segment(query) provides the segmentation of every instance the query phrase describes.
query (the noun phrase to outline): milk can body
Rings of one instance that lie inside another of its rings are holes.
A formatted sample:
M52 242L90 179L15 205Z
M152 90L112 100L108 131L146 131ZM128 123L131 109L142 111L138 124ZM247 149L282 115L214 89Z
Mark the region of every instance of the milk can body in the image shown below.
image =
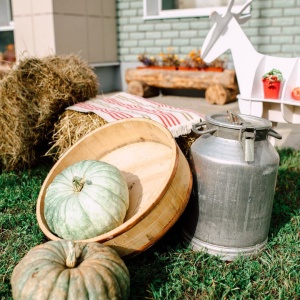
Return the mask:
M185 215L184 235L195 250L204 250L212 254L223 256L223 259L232 260L239 254L250 255L264 248L267 241L271 216L279 161L278 154L267 138L271 124L266 119L262 125L255 119L253 132L255 132L251 147L253 151L251 161L245 161L245 139L243 143L242 133L243 125L221 125L217 122L217 126L209 124L209 127L217 128L217 130L200 136L191 146L191 165L194 178L193 191ZM249 117L243 116L249 127L249 122ZM250 117L251 122L254 118Z

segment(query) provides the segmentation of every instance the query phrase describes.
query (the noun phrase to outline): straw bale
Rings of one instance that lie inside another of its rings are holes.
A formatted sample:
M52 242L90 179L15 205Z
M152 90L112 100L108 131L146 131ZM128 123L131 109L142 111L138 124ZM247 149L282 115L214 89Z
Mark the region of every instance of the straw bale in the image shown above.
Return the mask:
M195 140L199 138L199 135L195 133L192 130L192 132L186 135L179 136L176 140L177 143L182 152L189 161L190 158L190 149Z
M12 170L31 166L35 164L36 160L48 150L54 125L66 107L79 102L85 101L97 95L98 89L98 84L97 77L90 66L76 55L58 56L53 55L42 58L26 58L20 61L0 82L0 164L3 170Z
M87 113L84 113L70 110L66 110L60 117L58 121L54 127L54 132L52 138L52 144L51 148L47 151L46 155L54 158L54 160L58 160L65 152L81 138L87 134L100 127L107 123L104 119L97 115L91 112Z
M59 120L55 125L54 132L52 139L52 146L46 154L46 155L51 156L56 160L57 160L73 145L80 139L87 134L100 127L107 123L104 119L97 115L91 112L89 113L85 113L68 110L66 110L61 116ZM189 159L189 152L191 145L199 136L192 132L190 134L178 137L176 141L186 158Z

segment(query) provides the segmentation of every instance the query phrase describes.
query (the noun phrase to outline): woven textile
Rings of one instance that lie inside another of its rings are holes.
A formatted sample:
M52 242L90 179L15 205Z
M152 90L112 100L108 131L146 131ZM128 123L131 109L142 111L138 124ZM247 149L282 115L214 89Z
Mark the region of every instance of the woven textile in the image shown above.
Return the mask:
M181 135L185 135L190 133L193 125L203 120L204 116L201 114L188 109L182 109L159 103L123 92L110 96L98 96L85 102L81 102L67 108L68 109L80 112L92 112L98 115L108 122L112 122L123 119L130 118L147 118L160 123L166 127L172 133L173 137L178 137Z

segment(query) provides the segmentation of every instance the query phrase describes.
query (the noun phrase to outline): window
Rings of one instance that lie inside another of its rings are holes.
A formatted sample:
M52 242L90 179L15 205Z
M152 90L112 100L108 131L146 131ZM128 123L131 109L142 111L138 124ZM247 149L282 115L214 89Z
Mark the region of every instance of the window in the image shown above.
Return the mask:
M217 11L221 14L225 10L228 4L229 0L144 0L144 19L155 19L172 18L189 17L210 16L213 11ZM235 0L235 9L239 10L246 1L247 0Z
M12 22L11 4L11 1L9 0L0 0L0 27L10 27Z
M10 0L0 0L0 52L4 54L8 47L10 51L11 50L13 45L14 45L14 36L13 31L14 29L12 17L11 2Z

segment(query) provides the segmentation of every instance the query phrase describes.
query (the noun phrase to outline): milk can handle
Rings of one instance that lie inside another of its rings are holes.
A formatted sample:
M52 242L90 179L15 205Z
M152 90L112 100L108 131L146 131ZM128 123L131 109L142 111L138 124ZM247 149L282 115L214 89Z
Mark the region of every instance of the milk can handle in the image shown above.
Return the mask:
M274 130L271 128L268 130L268 135L269 135L277 139L282 139L282 136Z
M217 127L211 128L212 129L202 130L198 130L205 126L207 122L205 121L202 122L200 122L196 124L192 125L192 131L197 134L200 135L202 135L208 133L212 133L216 131L217 129Z

